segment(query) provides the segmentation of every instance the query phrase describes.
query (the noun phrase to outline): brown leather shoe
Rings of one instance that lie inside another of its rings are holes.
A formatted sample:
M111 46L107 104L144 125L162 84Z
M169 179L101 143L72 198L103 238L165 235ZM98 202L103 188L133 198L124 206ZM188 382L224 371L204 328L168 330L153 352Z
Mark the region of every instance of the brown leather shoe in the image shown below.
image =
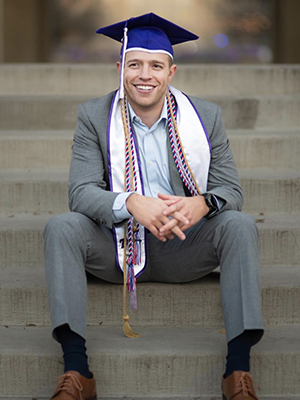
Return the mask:
M94 376L90 379L86 378L76 371L67 371L66 373L59 377L59 383L53 395L50 400L54 399L57 400L97 400L96 386L96 382Z
M253 386L253 380L250 373L242 371L236 371L225 379L223 376L222 383L222 388L223 400L258 400L255 392Z

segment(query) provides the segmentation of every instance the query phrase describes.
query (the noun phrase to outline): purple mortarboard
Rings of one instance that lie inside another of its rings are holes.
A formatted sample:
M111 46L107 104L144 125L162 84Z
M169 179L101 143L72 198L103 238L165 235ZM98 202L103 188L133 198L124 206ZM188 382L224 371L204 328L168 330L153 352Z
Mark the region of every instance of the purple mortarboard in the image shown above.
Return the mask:
M160 53L164 53L173 58L173 51L172 46L184 42L198 39L198 36L165 19L164 19L153 13L149 13L138 17L128 19L121 22L98 29L95 33L103 34L113 39L123 43L121 51L120 93L120 97L123 98L123 74L125 57L125 53L132 51L140 51Z

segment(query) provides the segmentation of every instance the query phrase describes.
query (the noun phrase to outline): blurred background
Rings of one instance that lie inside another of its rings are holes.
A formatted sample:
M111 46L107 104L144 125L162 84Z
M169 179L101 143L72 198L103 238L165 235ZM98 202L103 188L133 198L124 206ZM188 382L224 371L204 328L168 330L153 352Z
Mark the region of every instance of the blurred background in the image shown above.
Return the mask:
M300 63L300 0L144 0L0 0L0 63L31 63L42 62L65 63L109 63L118 59L120 45L111 39L95 34L95 30L102 26L110 24L151 11L199 35L199 40L188 44L174 46L176 63L236 63L245 64Z

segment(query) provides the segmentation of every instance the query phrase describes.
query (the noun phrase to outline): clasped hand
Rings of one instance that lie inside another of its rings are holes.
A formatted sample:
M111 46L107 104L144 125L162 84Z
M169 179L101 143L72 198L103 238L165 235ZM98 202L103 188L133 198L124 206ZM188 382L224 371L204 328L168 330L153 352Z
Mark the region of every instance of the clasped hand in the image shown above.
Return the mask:
M181 240L185 240L186 237L184 231L197 223L207 214L209 210L202 196L186 197L159 194L157 198L147 197L134 193L127 198L126 205L128 210L140 224L146 227L155 237L164 242L168 239L173 239L175 234Z

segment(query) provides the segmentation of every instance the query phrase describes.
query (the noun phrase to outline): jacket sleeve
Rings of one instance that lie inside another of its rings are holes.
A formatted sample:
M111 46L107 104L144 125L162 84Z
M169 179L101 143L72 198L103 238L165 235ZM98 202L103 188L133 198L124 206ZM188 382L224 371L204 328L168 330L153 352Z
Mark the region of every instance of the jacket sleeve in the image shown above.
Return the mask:
M243 204L243 195L239 180L237 168L233 156L222 118L220 107L216 106L214 115L216 116L212 122L208 133L211 146L211 160L208 178L207 192L213 194L222 199L225 203L221 210L234 210L241 211Z
M88 116L87 110L89 107L84 104L78 107L78 111L77 124L74 136L72 150L72 155L69 173L68 187L69 193L69 204L70 210L84 214L94 220L98 223L102 223L109 228L112 228L112 209L114 201L118 193L114 193L109 190L109 185L107 167L107 163L104 157L103 150L106 155L106 149L102 149L99 136L95 127ZM107 124L105 124L104 133L106 129Z

